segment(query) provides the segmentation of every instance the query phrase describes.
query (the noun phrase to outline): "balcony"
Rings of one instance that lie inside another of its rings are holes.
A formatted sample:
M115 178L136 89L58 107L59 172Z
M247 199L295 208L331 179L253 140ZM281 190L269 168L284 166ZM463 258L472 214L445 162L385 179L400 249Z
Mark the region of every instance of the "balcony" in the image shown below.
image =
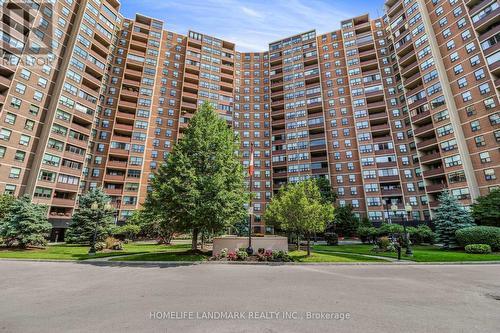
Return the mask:
M134 113L130 113L119 111L117 111L116 116L116 118L119 118L133 120L135 119L135 115Z
M373 109L385 109L386 106L385 101L378 101L380 102L375 102L369 103L367 104L367 108L368 110Z
M67 191L78 192L79 188L79 185L77 184L70 184L57 182L55 186L57 190L63 190Z
M75 204L75 200L73 199L57 198L53 198L51 204L53 206L54 206L73 207Z
M436 160L441 158L441 154L438 152L434 152L429 154L424 155L419 158L421 163L425 163Z
M118 181L122 182L125 181L125 175L114 175L106 174L105 177L105 181Z
M127 161L126 161L111 160L107 162L107 167L113 168L126 169L127 167Z
M196 111L197 109L197 104L193 103L189 103L189 102L182 101L181 106L181 108L187 110Z
M434 130L434 124L432 123L419 127L415 128L414 133L415 136L419 136L419 135L427 133Z
M114 128L114 130L117 130L131 132L133 131L133 126L131 125L115 123Z
M369 114L369 119L372 120L387 119L387 113L385 112L379 112L377 113Z
M422 149L429 146L437 145L437 139L435 138L429 138L431 139L424 140L420 142L417 142L417 147L420 149Z
M379 176L379 182L395 182L400 180L398 175L393 175L389 176Z
M442 167L438 167L438 168L431 169L423 171L423 176L426 177L431 177L444 174L444 170Z
M374 125L376 126L371 126L371 131L374 132L380 132L389 131L390 129L389 124L385 123L386 124Z
M112 196L121 196L123 192L123 189L119 188L104 188L105 193Z
M130 102L122 100L119 100L118 105L120 107L122 107L128 109L133 109L135 111L136 108L137 110L137 103Z
M426 185L425 187L427 192L431 193L432 192L440 192L446 189L447 187L447 185L445 184L432 184L430 185Z
M382 196L400 196L402 195L401 188L387 189L383 189L383 187L380 191Z
M417 123L422 120L427 118L430 117L430 111L424 111L411 117L411 119L413 123Z

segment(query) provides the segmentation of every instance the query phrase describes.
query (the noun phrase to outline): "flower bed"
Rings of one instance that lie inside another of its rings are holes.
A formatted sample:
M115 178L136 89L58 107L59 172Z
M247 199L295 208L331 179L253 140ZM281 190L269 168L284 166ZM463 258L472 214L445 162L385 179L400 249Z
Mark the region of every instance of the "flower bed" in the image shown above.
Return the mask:
M278 250L267 250L263 248L259 248L256 254L249 256L244 248L237 249L233 250L229 250L226 248L220 250L219 254L212 257L210 260L215 261L231 261L270 262L288 262L293 261L286 251Z

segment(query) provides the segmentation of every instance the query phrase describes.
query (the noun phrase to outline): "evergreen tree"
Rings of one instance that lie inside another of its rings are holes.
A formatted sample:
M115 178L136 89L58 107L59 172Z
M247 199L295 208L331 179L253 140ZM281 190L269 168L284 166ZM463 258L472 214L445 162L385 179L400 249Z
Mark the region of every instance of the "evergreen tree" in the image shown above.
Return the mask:
M437 238L438 242L442 243L444 248L448 249L457 246L455 235L456 230L468 227L473 226L474 222L472 217L458 201L449 191L444 191L439 198L440 205L435 211L433 223L435 224Z
M266 211L264 216L266 223L278 225L283 230L305 236L307 240L307 255L310 256L310 239L314 232L324 232L327 222L333 218L333 206L329 203L325 203L316 182L312 180L307 180L297 183L291 183L281 189L278 194L273 197Z
M334 221L335 231L340 235L347 237L353 236L356 232L358 228L359 224L359 219L354 215L352 206L348 205L348 206L339 207L335 209Z
M100 188L96 188L85 193L79 197L78 207L73 215L71 223L65 234L65 239L67 243L84 244L90 244L92 241L95 229L97 223L97 228L96 241L99 242L104 240L112 234L114 227L114 209L106 209L110 202L109 196ZM97 203L98 209L94 210L91 208L93 203Z
M8 211L3 219L3 223L0 229L0 233L7 245L10 246L17 243L20 247L24 248L28 246L45 246L47 242L46 238L52 227L47 218L47 206L32 203L29 196L24 196L13 201Z
M488 194L484 196L477 198L477 202L472 205L472 214L476 221L479 225L483 225L500 227L500 189L494 189Z
M237 152L239 143L237 137L226 121L217 114L209 103L204 103L191 119L183 136L174 147L166 162L159 169L152 182L152 190L145 206L146 210L152 210L158 212L157 216L176 231L185 232L192 232L192 250L197 249L198 234L209 231L216 233L239 221L243 220L247 213L244 205L248 200L244 184L243 170Z

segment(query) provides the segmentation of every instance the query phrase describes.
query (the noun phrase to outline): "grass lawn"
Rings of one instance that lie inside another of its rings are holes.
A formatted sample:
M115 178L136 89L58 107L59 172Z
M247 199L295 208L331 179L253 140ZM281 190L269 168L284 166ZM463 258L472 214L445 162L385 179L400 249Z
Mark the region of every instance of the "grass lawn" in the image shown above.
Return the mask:
M298 251L297 250L289 252L290 257L296 262L386 262L386 260L374 258L365 257L353 254L331 254L312 252L310 257L307 257L307 251Z
M211 252L207 254L191 253L186 251L191 250L191 244L178 244L176 245L165 246L159 251L152 251L148 253L137 254L119 258L114 258L109 260L116 261L204 261L209 259Z
M406 257L404 254L405 249L402 249L402 259L411 260L418 262L447 262L470 261L500 261L500 253L484 254L469 254L460 250L445 250L437 246L422 246L416 245L412 247L414 253L413 257ZM351 254L368 254L393 258L397 258L397 253L372 252L373 245L367 244L352 244L347 245L330 246L324 245L316 245L312 248L319 251L328 251L343 252Z
M25 250L17 249L0 248L0 258L27 259L43 259L66 260L82 260L95 258L115 256L127 254L136 254L158 252L169 250L189 248L189 245L183 244L169 246L146 243L130 243L128 244L124 244L124 250L120 251L104 252L99 252L94 256L89 256L88 254L89 246L64 244L50 245L43 249L29 249Z

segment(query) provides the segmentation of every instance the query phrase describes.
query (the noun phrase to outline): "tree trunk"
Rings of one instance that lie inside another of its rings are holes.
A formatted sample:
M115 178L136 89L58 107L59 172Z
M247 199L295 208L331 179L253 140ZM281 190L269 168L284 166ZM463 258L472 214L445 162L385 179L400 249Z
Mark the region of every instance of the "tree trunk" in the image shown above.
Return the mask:
M202 232L201 237L201 250L205 249L204 248L205 238L205 232Z
M297 241L296 243L297 251L301 250L300 249L300 238L298 232L297 234Z
M192 250L197 250L197 246L198 234L199 232L197 228L193 228L192 235Z
M307 256L309 257L311 255L310 248L310 236L308 233L307 238Z

